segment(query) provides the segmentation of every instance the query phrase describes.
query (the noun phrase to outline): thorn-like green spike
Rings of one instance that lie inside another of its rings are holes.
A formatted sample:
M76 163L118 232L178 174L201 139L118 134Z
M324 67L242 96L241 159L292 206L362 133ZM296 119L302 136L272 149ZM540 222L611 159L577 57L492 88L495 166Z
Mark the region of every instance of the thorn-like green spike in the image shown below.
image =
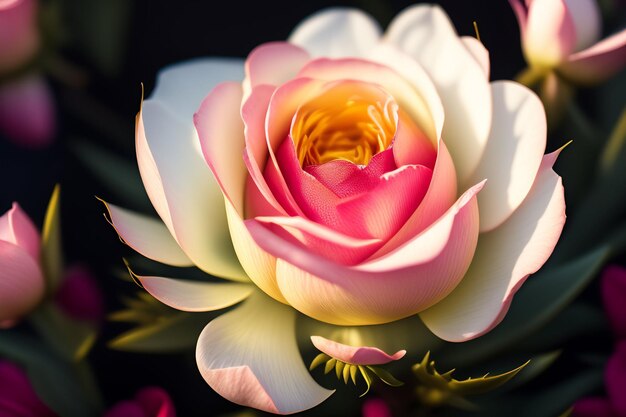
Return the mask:
M354 365L346 364L345 365L343 369L343 376L344 384L347 384L349 379L350 373L350 371L353 366Z
M325 368L324 373L327 374L334 368L337 361L336 359L332 358L329 360L328 360L325 366Z
M358 366L356 365L351 365L350 370L350 376L353 383L356 387L357 381L356 382L356 377L358 370Z
M366 391L359 396L360 398L366 395L370 390L373 381L366 368L362 366L358 365L358 369L363 377L367 386Z
M342 378L342 374L344 367L346 364L343 362L338 360L335 365L335 370L337 378L340 379Z
M320 365L330 359L330 357L323 353L319 353L314 359L311 363L309 370L313 370Z

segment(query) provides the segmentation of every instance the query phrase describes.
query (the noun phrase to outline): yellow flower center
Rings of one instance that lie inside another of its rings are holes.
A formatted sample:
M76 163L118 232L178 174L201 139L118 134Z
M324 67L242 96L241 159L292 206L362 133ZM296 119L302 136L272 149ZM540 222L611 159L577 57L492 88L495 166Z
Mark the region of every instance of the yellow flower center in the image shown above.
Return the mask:
M352 81L335 82L321 94L300 106L293 120L290 133L295 146L298 159L302 167L321 164L334 160L346 160L358 165L367 165L373 156L385 150L391 145L396 132L398 107L393 98L376 85Z

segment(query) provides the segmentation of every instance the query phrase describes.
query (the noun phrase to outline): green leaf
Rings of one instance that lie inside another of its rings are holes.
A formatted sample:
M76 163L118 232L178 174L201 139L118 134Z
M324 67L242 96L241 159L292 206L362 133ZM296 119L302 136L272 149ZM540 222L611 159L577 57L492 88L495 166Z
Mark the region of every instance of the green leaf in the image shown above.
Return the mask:
M75 320L67 316L62 312L51 302L46 302L31 314L29 318L34 327L44 340L64 358L69 361L78 362L84 358L90 350L94 343L97 337L96 329L89 323Z
M93 378L85 363L75 364L66 361L51 351L44 349L42 344L35 338L30 335L14 331L5 331L0 334L0 354L24 368L33 387L40 399L59 416L68 417L91 417L100 416L102 412L102 402L100 398Z
M510 309L502 323L491 332L475 340L460 344L449 344L437 354L445 363L466 365L489 357L506 348L521 342L545 325L576 298L592 279L601 267L609 253L609 249L605 246L561 266L541 271L530 277L515 297Z
M373 381L370 375L364 366L358 366L357 367L363 378L366 384L366 391L362 393L359 397L363 397L364 396L370 391Z
M138 168L135 163L130 161L100 147L84 141L74 141L71 145L71 149L88 170L108 189L124 202L137 209L142 210L153 210L149 201L139 174Z
M47 285L46 288L48 294L54 294L61 280L63 271L63 258L61 238L60 209L60 186L56 185L48 205L44 220L42 235L41 260L43 270Z
M369 365L365 367L372 372L384 383L390 386L397 387L404 385L404 383L396 378L390 373L384 369L376 366Z
M109 346L114 349L133 352L144 352L161 353L182 351L192 349L195 345L199 335L202 330L214 316L210 314L179 312L178 313L167 317L162 317L157 321L150 324L139 326L118 336L109 342Z

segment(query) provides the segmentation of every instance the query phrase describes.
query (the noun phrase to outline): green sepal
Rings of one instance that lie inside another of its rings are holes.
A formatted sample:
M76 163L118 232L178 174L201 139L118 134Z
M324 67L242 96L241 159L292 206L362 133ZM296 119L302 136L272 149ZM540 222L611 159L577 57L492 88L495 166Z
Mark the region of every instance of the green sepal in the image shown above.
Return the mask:
M54 294L60 283L63 272L63 255L61 239L60 204L60 186L57 184L54 189L47 208L44 220L42 232L41 251L41 262L44 275L46 282L46 293L49 295Z
M311 363L309 370L313 370L323 363L327 362L331 358L329 356L323 353L319 353L314 359Z
M324 373L327 374L332 371L332 370L335 366L337 362L337 360L333 358L332 358L328 360L325 366L325 368Z
M376 366L367 365L366 368L372 372L384 383L390 386L397 387L404 385L404 383L395 378L393 375L384 369Z

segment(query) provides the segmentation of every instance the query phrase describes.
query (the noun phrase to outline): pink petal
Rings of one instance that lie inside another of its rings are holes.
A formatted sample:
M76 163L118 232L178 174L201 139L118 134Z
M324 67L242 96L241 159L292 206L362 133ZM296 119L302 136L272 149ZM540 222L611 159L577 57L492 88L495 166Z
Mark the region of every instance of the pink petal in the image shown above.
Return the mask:
M269 42L261 45L255 48L248 56L245 63L246 73L246 78L244 82L245 89L251 89L259 85L264 84L274 86L279 86L294 77L302 66L310 59L309 54L303 49L295 45L285 42Z
M469 185L484 179L489 179L479 198L479 204L481 232L492 230L504 222L520 205L532 187L544 154L546 143L547 128L544 108L538 97L530 90L520 84L508 81L496 81L491 84L494 105L493 124L485 150L477 169L471 176Z
M463 276L471 260L478 235L476 195L482 184L465 194L432 228L432 233L425 232L386 256L358 266L346 266L329 261L282 238L258 222L247 222L247 226L258 245L278 258L276 274L280 290L291 306L313 318L334 324L349 325L375 324L388 322L412 315L435 303L451 291Z
M296 157L293 141L287 138L280 147L277 153L277 159L288 187L297 203L307 218L325 225L344 234L366 239L375 238L386 240L397 231L417 208L428 188L432 173L428 168L421 166L406 166L378 177L374 187L370 189L362 189L360 194L351 197L341 198L310 175L302 170ZM410 194L401 190L411 190Z
M601 41L587 49L575 53L569 56L568 60L562 64L559 70L560 73L578 83L592 84L604 81L617 73L626 66L626 29Z
M534 184L530 192L522 204L504 224L489 233L481 234L473 261L466 275L455 290L439 303L419 315L430 330L444 340L458 342L475 338L491 330L504 318L514 295L529 275L537 271L550 256L560 236L565 220L564 192L560 177L551 170L559 151L545 156Z
M67 270L63 280L55 296L55 301L67 315L75 319L88 321L96 324L100 324L104 317L104 305L103 294L90 270L83 266L78 265L74 265Z
M196 350L196 358L199 370L206 382L218 393L234 403L278 414L289 414L312 408L326 399L334 392L321 388L311 377L301 358L296 341L295 328L296 315L294 310L277 302L256 291L249 299L240 306L210 322L200 334Z
M601 288L604 308L615 335L619 338L626 338L626 269L617 265L611 265L606 267L602 274L601 283Z
M574 417L620 417L613 409L611 404L607 398L599 397L589 397L578 400L574 405L571 416Z
M56 415L39 399L32 386L25 372L17 366L7 361L2 360L0 363L0 415L8 417L55 417Z
M326 354L334 358L346 363L358 365L379 365L386 364L393 361L398 360L405 356L406 351L402 350L390 355L376 347L360 346L352 346L339 343L320 336L311 336L311 340L317 349Z
M626 341L623 340L618 342L612 355L608 361L605 370L605 385L609 398L609 399L616 414L620 416L626 415L626 398L623 393L626 389Z
M0 218L0 239L16 245L26 251L32 258L35 262L39 262L41 239L39 232L29 217L21 208L17 202L14 202L11 209Z
M33 258L23 249L11 243L4 241L0 241L0 322L7 320L13 320L19 318L32 310L42 300L44 293L44 281L42 273L39 266Z
M491 123L492 106L489 85L482 68L468 51L458 35L446 13L437 5L416 5L407 8L392 20L385 35L386 40L409 55L421 65L436 87L445 112L445 119L442 135L451 153L460 183L465 183L478 164L486 144Z
M137 401L142 407L145 412L147 417L176 417L176 411L172 400L168 393L161 388L155 387L148 387L142 389L137 393L136 398Z
M110 221L121 240L137 252L150 259L174 266L190 266L194 264L183 251L166 226L158 219L147 216L107 203L102 200L108 212Z
M599 40L602 32L602 20L600 7L597 0L564 0L572 17L576 31L576 41L575 51L579 51L592 45Z
M232 82L226 82L218 85L208 94L193 117L194 122L200 141L204 157L214 176L225 195L242 214L247 173L243 158L244 140L244 126L241 119L240 112L243 91L240 83Z
M457 180L455 168L450 155L444 142L440 140L439 145L439 150L429 187L421 203L415 212L413 212L406 222L390 240L376 253L374 257L382 256L392 251L423 231L439 218L453 205L456 198L457 188Z
M303 47L313 56L337 57L354 56L363 56L378 42L381 32L380 26L371 16L357 9L335 7L320 11L308 17L296 27L289 37L289 42Z
M279 216L277 217L259 217L245 222L258 222L263 224L279 236L307 250L339 263L350 265L354 264L366 258L377 250L382 244L381 239L361 239L346 235L331 228L298 216L292 217Z
M398 124L393 144L393 152L396 164L399 168L405 165L421 165L433 169L436 162L437 156L436 148L432 141L427 137L403 110L400 110Z
M522 41L525 57L530 64L541 68L552 68L567 60L568 56L575 50L576 40L576 30L572 16L564 0L543 0L532 2L529 7L524 36Z
M46 81L39 75L29 75L12 82L4 84L0 87L0 131L16 144L28 148L38 149L43 148L51 144L56 132L55 105L52 93Z
M34 57L40 45L40 40L37 22L37 14L38 4L37 0L3 0L0 4L0 73L4 74L15 70L24 65Z

